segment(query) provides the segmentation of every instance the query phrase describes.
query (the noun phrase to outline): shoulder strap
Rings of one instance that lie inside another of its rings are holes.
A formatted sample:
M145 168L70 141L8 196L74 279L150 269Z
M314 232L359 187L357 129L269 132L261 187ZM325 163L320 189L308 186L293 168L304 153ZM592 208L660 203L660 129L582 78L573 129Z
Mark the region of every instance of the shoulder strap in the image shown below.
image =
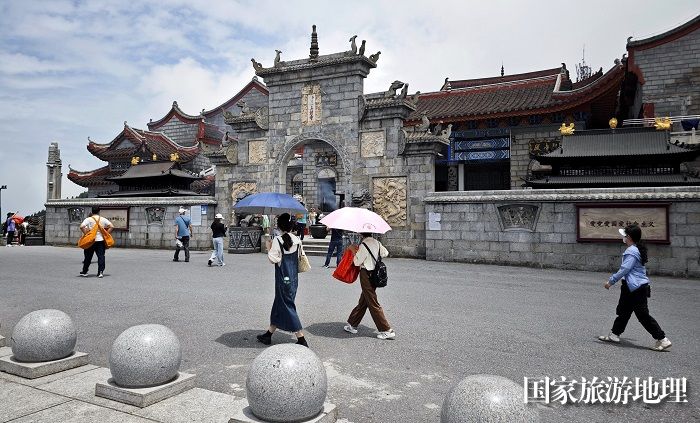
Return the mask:
M377 262L377 260L373 254L368 246L368 245L363 242L362 241L362 245L364 245L367 250L374 261L376 264Z
M97 220L94 216L91 216L95 221L97 225L100 230L102 229L101 225L99 223L99 215Z

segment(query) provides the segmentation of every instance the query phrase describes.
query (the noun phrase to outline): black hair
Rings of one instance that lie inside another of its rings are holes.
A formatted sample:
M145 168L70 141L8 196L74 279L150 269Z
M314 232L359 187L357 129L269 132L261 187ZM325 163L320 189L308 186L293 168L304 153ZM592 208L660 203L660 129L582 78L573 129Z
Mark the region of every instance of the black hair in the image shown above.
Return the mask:
M361 233L361 235L363 238L372 237L372 233L368 233L364 232L365 233Z
M7 215L8 218L12 216L14 214L12 212L8 212Z
M289 213L284 213L277 217L277 227L284 232L282 236L283 242L283 246L286 251L289 251L293 244L292 240L288 232L292 230L291 217Z
M641 228L637 225L632 224L625 227L625 233L634 243L637 247L640 253L642 266L646 264L648 260L648 250L645 244L641 242L642 233Z
M100 212L100 207L96 206L93 206L91 211L92 215L98 215Z

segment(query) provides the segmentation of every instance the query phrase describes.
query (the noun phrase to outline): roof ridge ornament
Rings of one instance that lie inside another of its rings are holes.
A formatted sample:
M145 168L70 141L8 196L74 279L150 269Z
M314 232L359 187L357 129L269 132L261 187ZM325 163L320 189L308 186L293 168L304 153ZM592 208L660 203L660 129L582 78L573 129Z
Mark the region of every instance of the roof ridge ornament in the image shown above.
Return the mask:
M253 58L251 58L251 61L256 72L262 71L264 69L263 65L259 62L258 62Z
M369 56L368 59L375 64L376 64L378 60L381 53L381 51L378 51L378 52Z
M569 135L573 135L575 130L575 124L576 123L572 122L568 125L564 122L560 126L559 130L561 135L567 136Z
M311 43L310 50L310 62L314 62L318 60L319 52L318 38L316 30L316 25L312 25Z
M349 52L351 55L355 55L357 52L357 46L356 41L357 35L353 35L349 40L350 43L351 41L351 47Z
M366 40L362 40L361 44L359 48L358 54L359 56L363 56L365 51L366 44Z

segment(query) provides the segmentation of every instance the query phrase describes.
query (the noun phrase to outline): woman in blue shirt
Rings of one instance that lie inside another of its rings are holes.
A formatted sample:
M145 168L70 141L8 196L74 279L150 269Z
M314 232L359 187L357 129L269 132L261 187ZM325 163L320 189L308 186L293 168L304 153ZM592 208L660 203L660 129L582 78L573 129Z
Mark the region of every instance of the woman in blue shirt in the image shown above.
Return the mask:
M646 274L647 247L640 243L642 233L640 227L636 225L630 225L619 231L623 238L623 243L628 246L623 255L621 268L610 277L604 286L607 290L618 281L622 279L622 284L620 296L616 311L617 317L614 322L610 335L598 337L601 341L620 343L619 337L624 331L633 311L644 328L652 335L656 342L650 349L657 351L667 350L672 344L656 321L649 313L647 299L650 295L650 282Z

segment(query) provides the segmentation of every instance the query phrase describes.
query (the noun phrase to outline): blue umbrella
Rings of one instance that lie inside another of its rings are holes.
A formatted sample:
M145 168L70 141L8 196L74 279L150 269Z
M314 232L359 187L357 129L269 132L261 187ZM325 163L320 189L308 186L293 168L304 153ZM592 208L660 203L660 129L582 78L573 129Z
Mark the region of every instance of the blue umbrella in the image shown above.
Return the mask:
M248 196L237 202L234 208L235 213L264 214L271 214L276 215L284 213L302 213L306 212L306 208L298 201L288 194L276 193L256 193Z

